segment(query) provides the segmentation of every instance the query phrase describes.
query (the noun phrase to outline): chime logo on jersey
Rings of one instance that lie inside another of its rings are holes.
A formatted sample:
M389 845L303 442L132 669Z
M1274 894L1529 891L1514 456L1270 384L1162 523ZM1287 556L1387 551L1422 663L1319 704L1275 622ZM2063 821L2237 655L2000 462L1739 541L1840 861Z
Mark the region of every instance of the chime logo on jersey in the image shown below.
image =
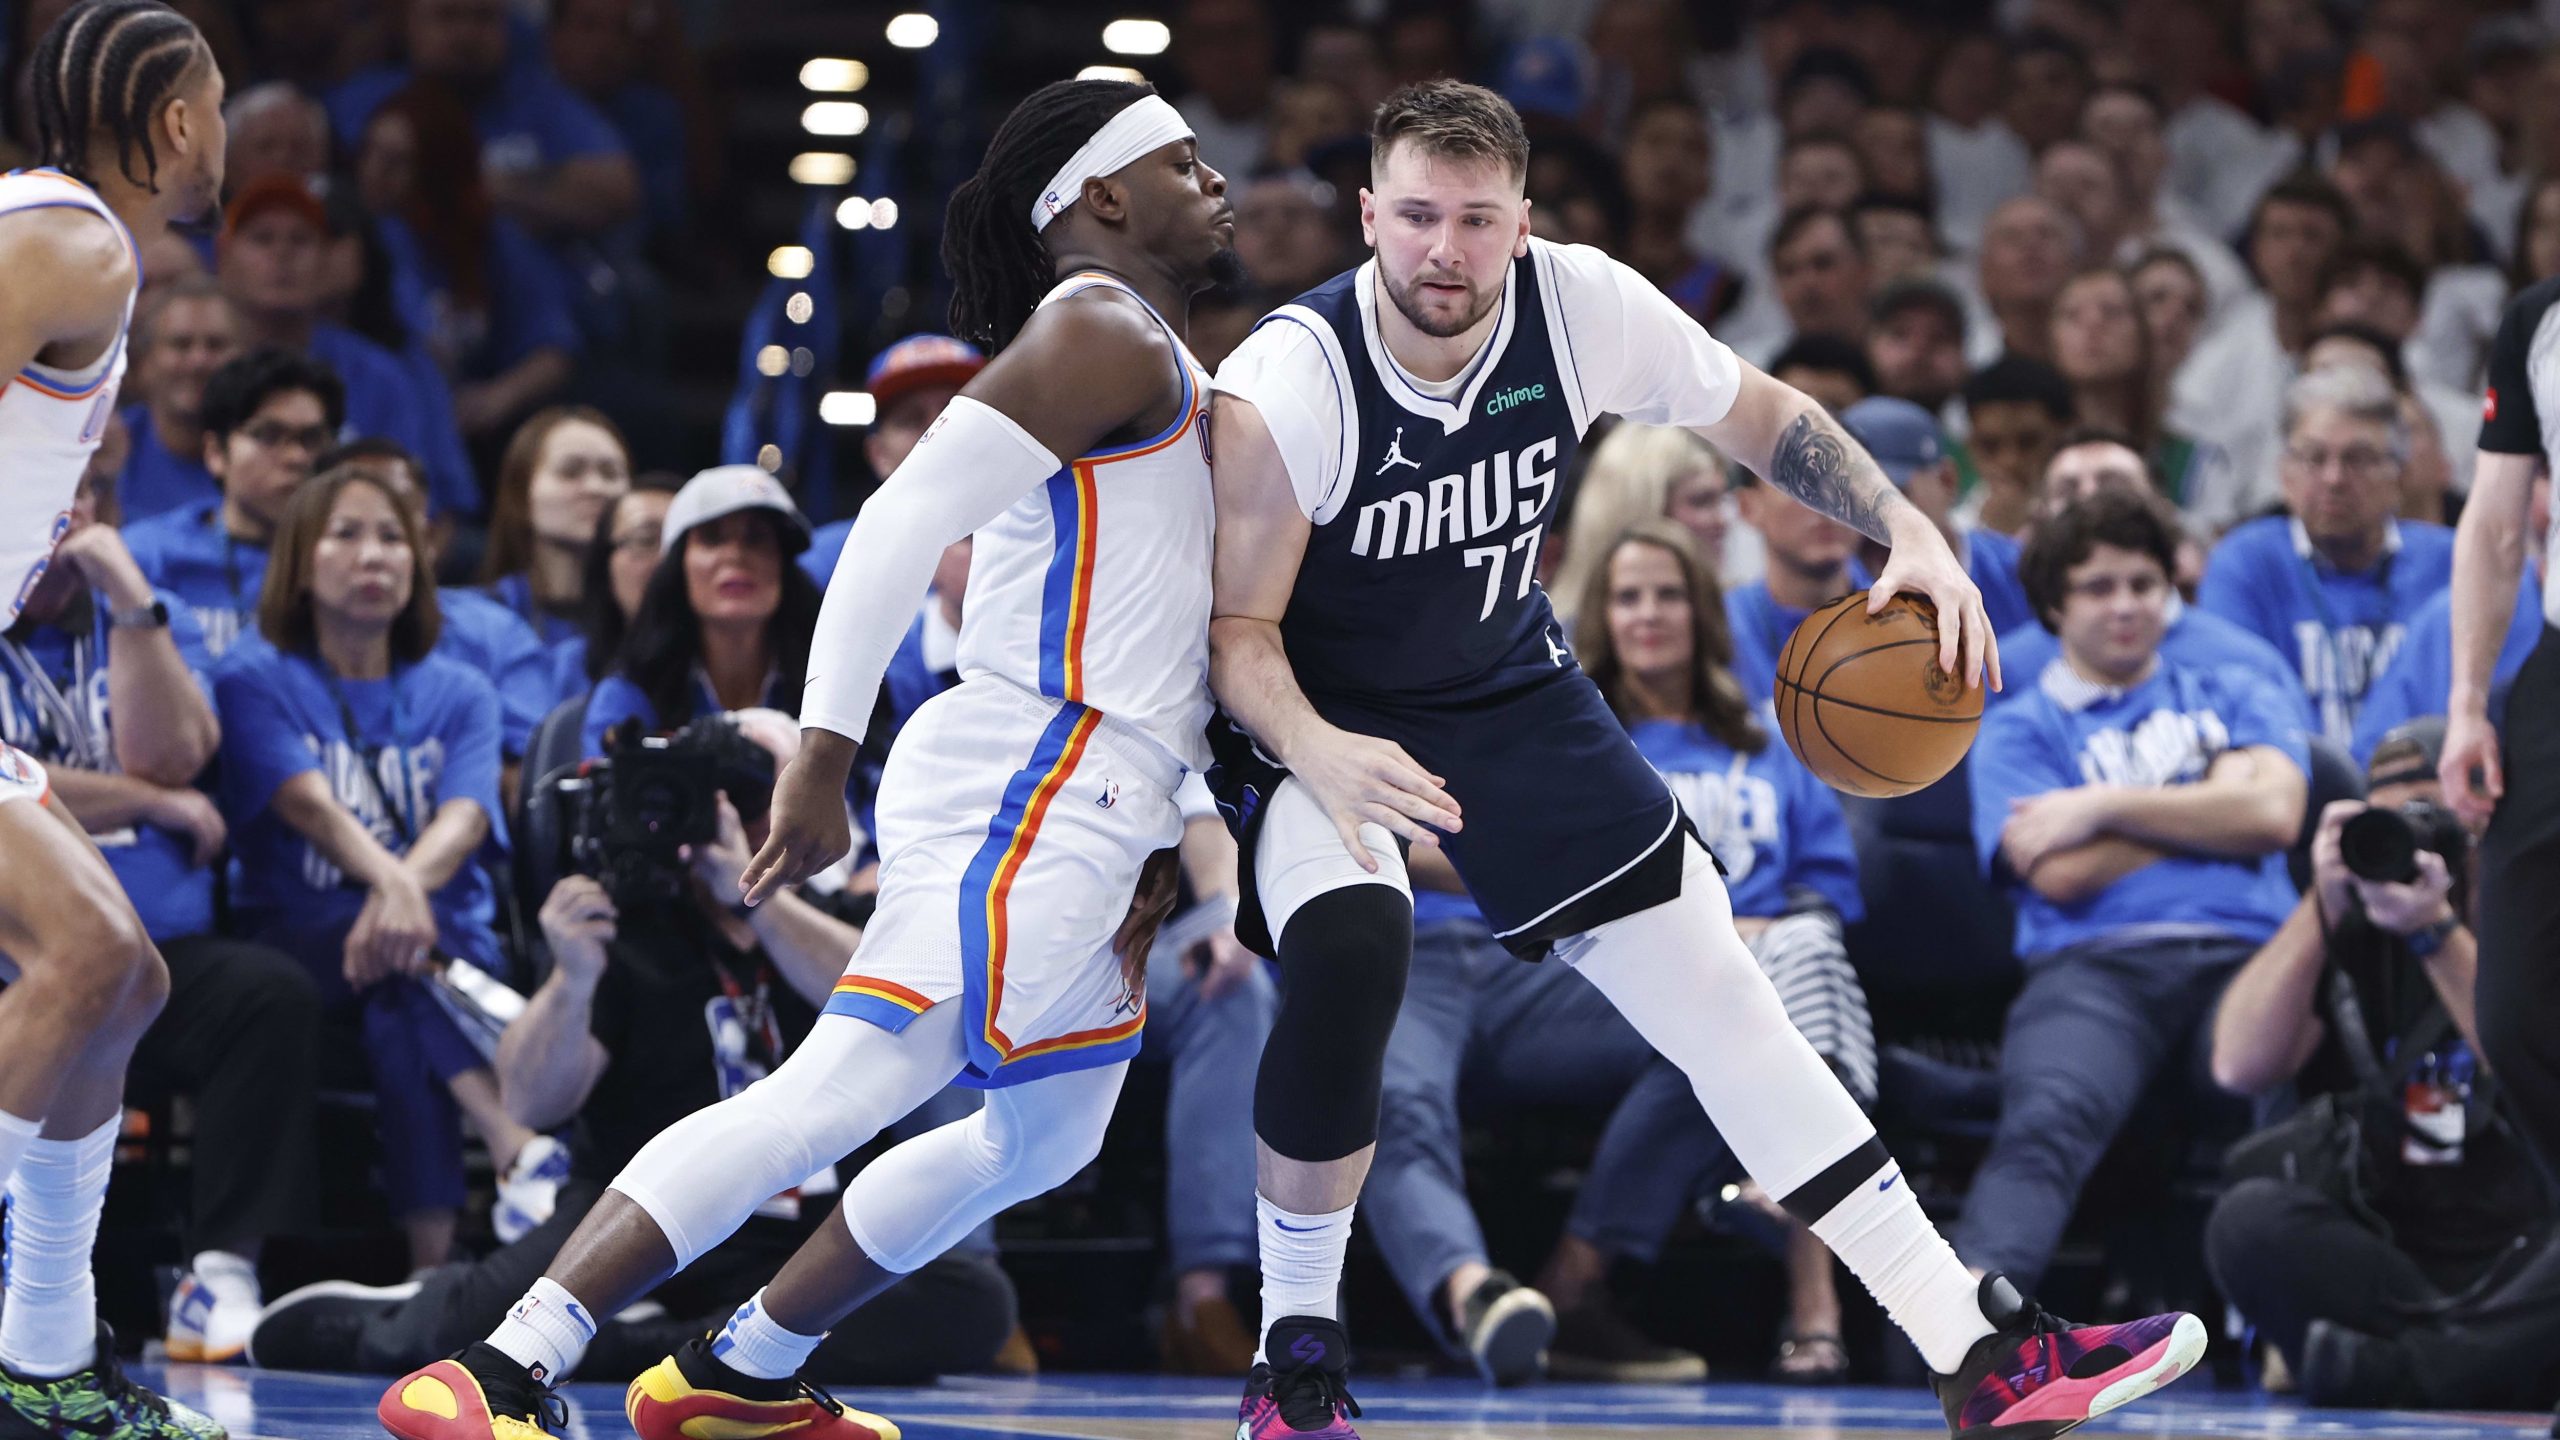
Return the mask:
M1418 554L1474 539L1535 520L1553 496L1560 440L1549 436L1512 453L1499 453L1473 463L1466 474L1441 476L1420 487L1363 506L1358 514L1351 553L1383 560Z

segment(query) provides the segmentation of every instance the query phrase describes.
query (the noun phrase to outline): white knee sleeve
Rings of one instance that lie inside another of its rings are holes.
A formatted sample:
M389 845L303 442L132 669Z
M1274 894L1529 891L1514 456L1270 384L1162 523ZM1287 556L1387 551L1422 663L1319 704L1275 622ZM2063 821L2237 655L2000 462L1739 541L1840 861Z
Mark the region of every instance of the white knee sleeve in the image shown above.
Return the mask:
M733 1233L758 1206L859 1147L950 1082L963 1066L959 1005L935 1005L898 1034L846 1016L822 1016L806 1042L772 1073L737 1095L686 1117L651 1140L611 1185L639 1205L663 1231L682 1268Z
M848 1186L841 1211L849 1230L866 1255L888 1270L907 1274L925 1265L996 1213L1062 1185L1097 1155L1127 1069L1126 1063L1064 1073L990 1092L983 1110L899 1144L872 1162Z
M1768 1194L1784 1197L1865 1142L1874 1133L1872 1124L1824 1060L1792 1025L1772 984L1734 929L1728 893L1702 848L1688 840L1680 896L1567 939L1558 953L1603 992L1651 1046L1685 1072L1709 1116L1743 1165Z

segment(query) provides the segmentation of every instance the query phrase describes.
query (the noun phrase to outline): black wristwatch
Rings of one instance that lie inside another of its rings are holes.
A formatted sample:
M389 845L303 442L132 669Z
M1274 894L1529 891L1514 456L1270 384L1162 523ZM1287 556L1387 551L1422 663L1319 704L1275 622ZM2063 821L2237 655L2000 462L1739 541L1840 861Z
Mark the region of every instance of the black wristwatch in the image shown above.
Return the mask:
M148 605L128 610L109 610L109 622L112 629L165 629L170 623L170 615L166 602L155 596Z
M2422 961L2431 959L2438 953L2449 936L2460 924L2459 916L2449 916L2437 922L2414 930L2401 938L2411 954Z

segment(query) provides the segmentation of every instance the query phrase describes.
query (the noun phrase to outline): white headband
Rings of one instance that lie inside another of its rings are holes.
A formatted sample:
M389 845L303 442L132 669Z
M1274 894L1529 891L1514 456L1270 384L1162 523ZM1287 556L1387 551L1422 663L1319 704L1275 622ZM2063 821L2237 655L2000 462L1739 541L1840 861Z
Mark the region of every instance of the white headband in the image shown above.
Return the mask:
M1193 138L1194 131L1173 106L1158 95L1146 95L1117 113L1059 169L1032 207L1030 218L1035 231L1044 231L1048 224L1080 199L1083 185L1088 179L1107 177L1166 144Z

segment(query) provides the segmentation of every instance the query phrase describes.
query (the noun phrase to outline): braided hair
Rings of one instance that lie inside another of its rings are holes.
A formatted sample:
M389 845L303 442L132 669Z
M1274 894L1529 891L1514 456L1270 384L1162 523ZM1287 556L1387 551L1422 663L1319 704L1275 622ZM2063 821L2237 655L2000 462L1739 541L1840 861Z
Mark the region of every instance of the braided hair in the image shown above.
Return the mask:
M942 245L943 260L955 286L949 314L952 333L993 353L1010 343L1056 280L1053 257L1029 219L1032 205L1055 172L1115 114L1155 91L1147 84L1104 80L1069 80L1045 85L1018 104L998 129L976 174L956 188L949 203Z
M158 113L197 64L209 62L209 52L193 23L159 0L81 0L57 20L38 44L31 63L32 101L39 163L94 185L96 177L88 172L92 143L101 131L116 144L119 168L126 180L157 193L157 155L151 132ZM139 152L143 173L135 174L135 152Z

